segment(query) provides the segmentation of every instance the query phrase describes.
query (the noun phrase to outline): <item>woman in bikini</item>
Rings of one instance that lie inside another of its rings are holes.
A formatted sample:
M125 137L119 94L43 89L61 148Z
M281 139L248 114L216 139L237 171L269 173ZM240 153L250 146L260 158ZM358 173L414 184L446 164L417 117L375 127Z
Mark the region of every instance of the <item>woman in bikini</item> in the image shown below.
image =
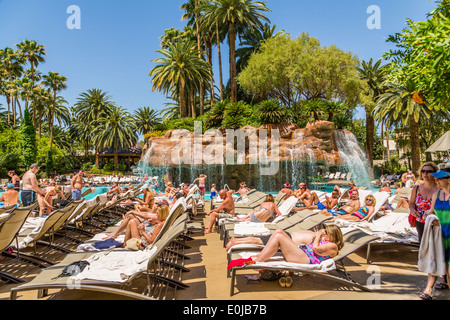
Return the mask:
M333 218L332 221L335 221L339 219L348 221L352 221L356 222L368 220L374 213L375 211L376 200L374 196L370 195L366 197L364 202L365 206L362 207L358 210L350 214L347 214Z
M419 242L421 242L426 219L432 208L432 197L439 189L432 174L437 172L439 170L436 164L432 162L424 163L419 171L419 181L421 181L412 191L409 203L409 207L412 220L418 232Z
M275 203L274 197L268 194L265 200L260 206L259 210L255 211L238 220L249 222L260 223L264 223L270 220L272 220L278 216L282 215Z
M61 186L55 186L53 182L46 188L46 192L44 196L44 194L40 194L38 197L38 201L40 209L39 210L39 217L42 217L49 214L53 211L54 207L53 206L53 197L59 195L60 195L61 199L66 199L62 190Z
M208 175L202 174L198 178L194 180L193 184L198 181L199 183L199 188L201 195L202 200L204 200L206 188L206 183L205 181Z
M266 261L273 257L280 249L287 262L302 264L319 264L325 260L336 257L344 245L343 236L340 228L335 225L330 224L323 229L316 232L308 231L297 232L295 238L291 236L283 230L276 230L267 243L265 247L259 254L248 259L235 260L230 263L229 268Z

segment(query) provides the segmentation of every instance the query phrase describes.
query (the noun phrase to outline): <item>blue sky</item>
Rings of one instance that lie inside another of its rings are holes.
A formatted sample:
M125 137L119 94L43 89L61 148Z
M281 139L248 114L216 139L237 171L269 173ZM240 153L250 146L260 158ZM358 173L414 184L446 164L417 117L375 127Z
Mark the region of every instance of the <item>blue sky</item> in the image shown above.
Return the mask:
M131 111L147 105L156 110L164 109L165 97L151 90L151 80L148 74L154 65L151 61L159 57L155 51L160 49L159 37L164 34L164 30L173 27L182 29L186 23L180 20L182 13L180 6L186 1L180 0L157 1L153 0L0 0L0 48L11 47L24 40L37 40L47 48L46 63L39 66L39 70L44 74L50 71L58 72L68 78L68 89L60 93L72 106L75 102L79 94L89 89L96 88L109 92L115 102ZM386 36L402 31L407 17L417 21L426 20L426 14L435 7L434 1L422 0L324 0L318 1L296 0L267 0L267 5L272 12L268 14L271 23L277 25L277 30L283 29L294 37L303 32L309 32L311 36L318 38L325 45L335 45L358 56L362 60L381 58L384 52L392 47L385 42ZM69 5L78 5L81 11L81 30L68 30L66 22L70 15L66 12ZM367 13L367 8L372 5L377 5L381 10L381 30L369 30L365 23L371 15ZM228 78L228 65L224 64L224 78ZM223 48L224 56L223 61L227 61L227 46ZM6 105L5 99L0 96L0 104ZM363 117L362 113L358 111L358 116Z

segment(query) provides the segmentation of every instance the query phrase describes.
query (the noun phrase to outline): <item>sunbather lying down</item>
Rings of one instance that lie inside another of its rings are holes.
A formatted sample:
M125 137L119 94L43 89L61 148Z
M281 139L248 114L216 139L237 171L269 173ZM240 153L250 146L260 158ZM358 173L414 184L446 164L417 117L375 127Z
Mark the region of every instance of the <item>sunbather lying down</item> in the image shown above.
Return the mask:
M232 239L226 248L231 248L233 241L233 245L240 244L254 244L265 245L265 248L260 253L243 263L251 263L264 262L271 258L280 250L283 254L284 258L288 262L303 264L319 264L323 261L337 256L344 243L342 233L339 227L335 225L327 225L325 229L320 230L316 232L308 231L299 231L292 234L288 234L282 230L276 230L272 236L260 238L252 238ZM235 262L231 265L239 265L240 261Z

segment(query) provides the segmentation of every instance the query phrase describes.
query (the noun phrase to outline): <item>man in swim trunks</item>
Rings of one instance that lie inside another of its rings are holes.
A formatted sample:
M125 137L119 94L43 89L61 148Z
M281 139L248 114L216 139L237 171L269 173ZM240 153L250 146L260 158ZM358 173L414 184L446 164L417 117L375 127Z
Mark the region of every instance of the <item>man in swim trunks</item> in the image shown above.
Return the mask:
M344 215L351 214L359 210L361 206L359 198L359 191L357 190L353 190L352 194L352 198L342 207L337 209L338 210L329 209L325 209L320 212L320 214L337 217Z
M24 208L25 207L32 205L36 199L35 193L44 195L46 194L45 190L41 190L38 185L37 181L36 174L39 170L40 166L37 164L31 164L29 171L26 172L22 178L23 184L23 188L21 197Z
M205 229L205 234L210 234L215 224L217 219L222 218L234 218L235 214L235 206L234 201L231 195L226 190L222 189L219 193L220 197L223 201L219 207L211 211L206 215L211 216L210 223L209 227Z
M338 203L339 199L339 191L335 189L332 193L331 197L325 196L325 200L324 203L320 202L319 198L316 193L312 192L311 195L312 203L302 208L297 208L293 209L296 211L300 211L308 209L311 210L330 210L334 208Z
M83 176L84 173L81 169L79 172L75 174L71 181L72 195L72 199L73 201L77 201L81 200L82 192L82 188L84 183Z
M295 195L299 200L297 204L297 207L303 207L308 204L310 203L311 196L312 198L311 191L307 188L307 184L303 182L299 184L299 188L296 192Z

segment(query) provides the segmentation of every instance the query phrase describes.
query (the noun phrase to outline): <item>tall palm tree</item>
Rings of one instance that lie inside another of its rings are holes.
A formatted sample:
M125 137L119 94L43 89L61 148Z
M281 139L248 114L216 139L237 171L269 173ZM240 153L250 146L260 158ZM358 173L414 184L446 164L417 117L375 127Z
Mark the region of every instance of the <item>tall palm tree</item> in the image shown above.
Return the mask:
M53 129L55 113L57 109L58 99L57 94L61 91L67 89L67 78L63 76L58 73L53 72L49 72L49 74L43 76L42 84L48 88L48 92L52 94L52 98L51 105L48 105L50 109L48 115L49 119L50 131L50 149L52 148L53 142Z
M16 46L20 52L23 56L30 64L30 79L33 87L36 80L35 77L35 68L41 63L46 62L44 57L46 54L45 46L39 45L37 41L24 40L26 41L16 44ZM28 95L25 100L26 102L26 107L28 107Z
M131 147L135 144L137 140L136 129L134 125L133 120L129 113L124 108L113 106L109 115L103 114L98 120L97 125L93 132L93 139L95 144L101 148L107 148L114 147L114 168L117 169L118 162L119 148L120 147L126 148Z
M155 125L161 123L161 119L159 116L159 112L156 111L147 107L142 107L144 108L140 108L135 112L134 116L134 120L136 125L136 129L141 133L145 135L151 131Z
M374 140L375 130L374 112L373 108L379 96L383 93L385 88L383 84L386 80L389 64L382 65L382 60L380 59L375 64L372 58L367 62L362 61L357 69L361 79L367 83L373 100L365 106L366 116L366 152L370 167L371 174L373 177Z
M16 105L17 99L14 99L17 92L14 84L14 80L20 77L23 71L23 66L22 66L25 61L22 55L18 51L14 51L12 48L6 47L0 51L0 64L4 67L8 81L6 83L7 88L6 92L6 96L8 105L8 125L10 121L10 110L13 118L13 124L15 127L16 121Z
M169 44L169 48L156 51L164 56L153 61L158 64L151 70L149 74L152 79L153 84L152 89L163 93L168 94L176 90L179 92L179 96L180 118L186 118L188 113L187 94L187 88L189 84L204 82L207 83L209 78L209 69L210 67L206 61L198 57L198 52L194 44L190 41L179 41L174 44Z
M211 22L218 21L228 25L229 29L228 35L229 43L230 72L231 92L231 102L237 102L237 87L236 78L237 74L236 67L236 33L239 28L251 30L263 27L262 21L270 22L268 18L263 14L266 12L271 12L267 7L265 2L249 0L215 0L200 8L204 11L205 19Z
M421 153L419 135L419 121L421 117L430 117L431 113L441 111L441 107L439 105L433 106L424 101L411 84L402 85L396 84L390 84L386 92L381 95L378 100L374 110L375 117L380 121L384 119L392 123L395 121L401 121L405 127L409 125L410 131L410 138L412 161L412 170L417 173L421 164Z
M81 93L77 100L77 102L74 107L75 116L79 119L77 120L81 122L92 131L98 124L99 119L109 115L114 106L111 96L106 92L105 92L100 89L90 89L85 92ZM99 169L99 156L98 154L99 146L95 144L95 166Z

